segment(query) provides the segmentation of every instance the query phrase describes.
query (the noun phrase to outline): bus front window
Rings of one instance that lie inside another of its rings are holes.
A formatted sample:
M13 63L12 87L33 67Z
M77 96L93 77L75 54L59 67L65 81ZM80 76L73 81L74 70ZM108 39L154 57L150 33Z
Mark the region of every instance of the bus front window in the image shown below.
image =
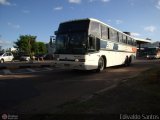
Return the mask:
M85 54L86 50L86 43L87 35L84 33L72 33L68 34L61 34L57 35L56 42L56 52L54 53L61 54Z

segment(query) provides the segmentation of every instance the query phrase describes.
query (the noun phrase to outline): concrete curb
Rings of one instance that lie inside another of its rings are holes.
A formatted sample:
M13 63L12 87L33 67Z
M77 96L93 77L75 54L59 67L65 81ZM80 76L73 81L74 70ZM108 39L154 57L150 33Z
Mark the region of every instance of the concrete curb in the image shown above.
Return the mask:
M54 63L52 62L31 62L33 63L29 62L27 63L8 63L0 64L0 70L7 69L14 69L29 68L34 68L49 67L54 67Z

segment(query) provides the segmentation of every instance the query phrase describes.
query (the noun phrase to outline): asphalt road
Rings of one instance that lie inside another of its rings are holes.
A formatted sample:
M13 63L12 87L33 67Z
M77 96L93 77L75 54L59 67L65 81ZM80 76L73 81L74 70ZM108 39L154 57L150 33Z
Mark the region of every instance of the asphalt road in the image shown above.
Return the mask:
M92 71L77 71L69 70L55 69L48 71L43 71L30 73L6 75L0 75L0 113L8 113L31 114L35 114L54 113L62 104L66 104L70 102L73 102L77 100L85 100L90 98L94 94L98 94L104 91L113 87L121 82L125 82L128 78L133 77L150 68L156 66L160 64L160 60L137 60L129 67L125 67L121 66L108 68L100 73L96 73Z

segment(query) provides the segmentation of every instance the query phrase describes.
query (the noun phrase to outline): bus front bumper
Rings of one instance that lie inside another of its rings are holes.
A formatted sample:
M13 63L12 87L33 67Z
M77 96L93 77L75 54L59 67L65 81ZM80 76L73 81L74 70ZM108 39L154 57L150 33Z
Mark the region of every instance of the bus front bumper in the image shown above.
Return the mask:
M66 61L68 62L64 61L66 62L62 61L55 61L54 64L55 67L65 69L70 69L85 70L90 70L97 69L97 65L92 65L85 62L72 62Z

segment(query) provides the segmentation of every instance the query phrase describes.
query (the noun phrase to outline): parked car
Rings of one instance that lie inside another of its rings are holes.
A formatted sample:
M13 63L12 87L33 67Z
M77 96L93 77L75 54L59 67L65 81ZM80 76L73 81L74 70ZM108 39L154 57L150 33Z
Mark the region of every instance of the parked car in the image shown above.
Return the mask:
M9 61L13 61L14 57L12 53L10 52L3 52L1 53L0 54L0 63L9 62Z
M29 55L23 55L20 57L20 61L30 61L31 60Z
M38 54L36 55L35 56L35 60L41 60L39 61L48 60L53 60L53 55L51 54Z
M24 54L26 55L21 55L20 57L20 61L28 61L35 60L35 56L32 56L33 59L30 58L30 55Z
M45 54L39 54L35 55L35 60L42 61L44 60Z
M45 54L44 56L44 60L53 60L53 54Z

